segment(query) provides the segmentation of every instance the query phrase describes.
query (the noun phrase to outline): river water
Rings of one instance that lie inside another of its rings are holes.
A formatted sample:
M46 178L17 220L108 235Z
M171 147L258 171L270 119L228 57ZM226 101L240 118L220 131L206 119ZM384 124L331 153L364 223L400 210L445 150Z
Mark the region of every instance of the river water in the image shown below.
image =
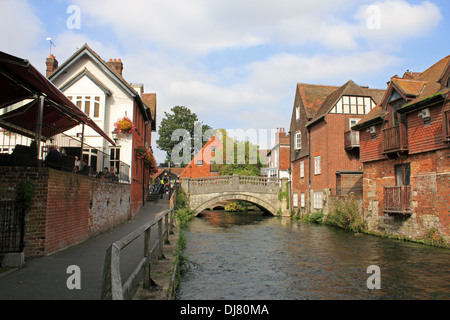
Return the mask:
M251 212L243 214L227 213L223 211L206 211L199 217L194 218L184 230L187 246L184 253L191 263L186 272L182 275L177 296L179 300L354 300L389 299L399 300L410 299L433 300L450 299L450 250L430 247L423 245L366 235L358 235L330 227L294 221L290 219L264 216L259 212ZM379 275L380 289L368 289L368 283L375 284L374 277ZM379 273L367 272L368 266L379 266Z

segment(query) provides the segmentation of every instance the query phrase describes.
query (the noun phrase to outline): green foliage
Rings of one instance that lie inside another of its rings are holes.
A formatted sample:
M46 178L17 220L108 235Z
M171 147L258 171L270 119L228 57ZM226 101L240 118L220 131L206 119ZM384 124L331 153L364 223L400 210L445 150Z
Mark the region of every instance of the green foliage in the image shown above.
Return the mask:
M184 227L193 217L193 212L189 207L189 200L182 188L178 188L177 193L176 200L176 204L174 209L175 213L175 217L179 222L181 227Z
M322 211L317 211L313 213L309 216L309 222L320 224L324 223L323 222L323 211L321 210Z
M447 247L447 243L446 242L445 237L438 229L434 228L430 228L427 233L426 232L422 240L426 243L432 246L441 247Z
M327 218L327 224L335 226L344 229L359 233L365 231L365 226L358 207L358 203L354 197L348 197L343 199L338 199L334 204L334 208L330 212Z
M231 201L227 203L224 209L225 211L230 212L245 212L247 211L249 206L252 204L245 201L235 200L237 201Z
M260 170L263 165L260 161L258 149L260 148L248 141L242 142L233 140L232 138L228 136L226 130L219 130L221 137L220 139L223 145L222 155L223 159L215 159L220 161L219 170L220 175L231 175L235 174L240 175L257 176L260 174ZM233 146L233 149L230 150L229 146Z
M172 159L172 151L176 145L187 145L188 149L191 152L190 159L200 150L195 148L198 144L201 148L209 139L203 139L203 134L212 128L210 126L202 124L202 135L198 137L194 134L195 128L195 124L199 121L197 115L188 108L184 106L176 106L171 109L171 113L165 112L165 116L162 120L158 130L159 134L159 138L156 142L159 149L165 151L168 159ZM172 135L176 129L184 129L189 133L189 137L185 137L188 139L181 139L181 141L172 141ZM194 138L198 139L197 143L195 143Z
M285 200L286 198L286 209L289 209L289 183L286 183L286 191L284 192L283 193L281 188L279 191L278 197L279 201L282 201L284 197Z
M28 179L21 180L17 187L16 192L16 200L22 208L26 211L28 211L31 207L34 195L34 186L32 180L27 178Z

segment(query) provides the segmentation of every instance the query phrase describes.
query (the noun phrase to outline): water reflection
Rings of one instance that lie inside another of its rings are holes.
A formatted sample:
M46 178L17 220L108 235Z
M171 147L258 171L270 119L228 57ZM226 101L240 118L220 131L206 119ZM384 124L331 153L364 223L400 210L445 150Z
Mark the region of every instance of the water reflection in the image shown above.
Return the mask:
M450 299L450 272L448 264L450 256L449 251L411 243L395 241L372 236L362 235L358 236L344 231L313 224L298 223L290 220L264 216L258 212L238 214L210 211L193 220L185 231L188 244L186 250L188 258L197 263L181 277L178 299L259 299L282 300L319 299ZM369 265L378 265L381 269L381 290L368 290L366 283L369 276L366 272Z

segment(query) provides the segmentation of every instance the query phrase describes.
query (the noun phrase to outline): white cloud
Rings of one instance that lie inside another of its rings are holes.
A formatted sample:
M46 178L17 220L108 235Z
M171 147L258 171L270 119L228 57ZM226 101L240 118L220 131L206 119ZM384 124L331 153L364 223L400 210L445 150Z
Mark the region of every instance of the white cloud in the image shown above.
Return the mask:
M365 38L375 46L386 48L399 45L403 41L429 34L431 30L435 29L439 23L443 18L439 8L434 4L428 1L425 1L419 4L411 4L403 0L393 1L388 0L384 1L379 1L361 7L354 17L360 22L360 27L359 31L360 35Z
M10 54L22 57L28 57L30 52L36 45L39 40L44 39L43 30L43 23L36 15L31 5L25 0L17 0L15 1L2 1L0 13L0 36L1 50Z

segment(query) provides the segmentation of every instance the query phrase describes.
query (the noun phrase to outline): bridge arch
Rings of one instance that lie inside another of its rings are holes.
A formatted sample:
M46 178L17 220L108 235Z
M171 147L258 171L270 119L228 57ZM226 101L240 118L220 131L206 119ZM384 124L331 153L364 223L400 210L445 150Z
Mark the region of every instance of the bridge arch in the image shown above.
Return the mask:
M262 210L271 214L275 216L277 215L278 209L268 202L258 197L251 195L246 195L235 193L228 193L226 194L222 194L218 196L213 197L204 202L197 207L193 209L195 217L203 211L213 206L217 203L223 201L237 200L241 200L249 202L254 204Z

